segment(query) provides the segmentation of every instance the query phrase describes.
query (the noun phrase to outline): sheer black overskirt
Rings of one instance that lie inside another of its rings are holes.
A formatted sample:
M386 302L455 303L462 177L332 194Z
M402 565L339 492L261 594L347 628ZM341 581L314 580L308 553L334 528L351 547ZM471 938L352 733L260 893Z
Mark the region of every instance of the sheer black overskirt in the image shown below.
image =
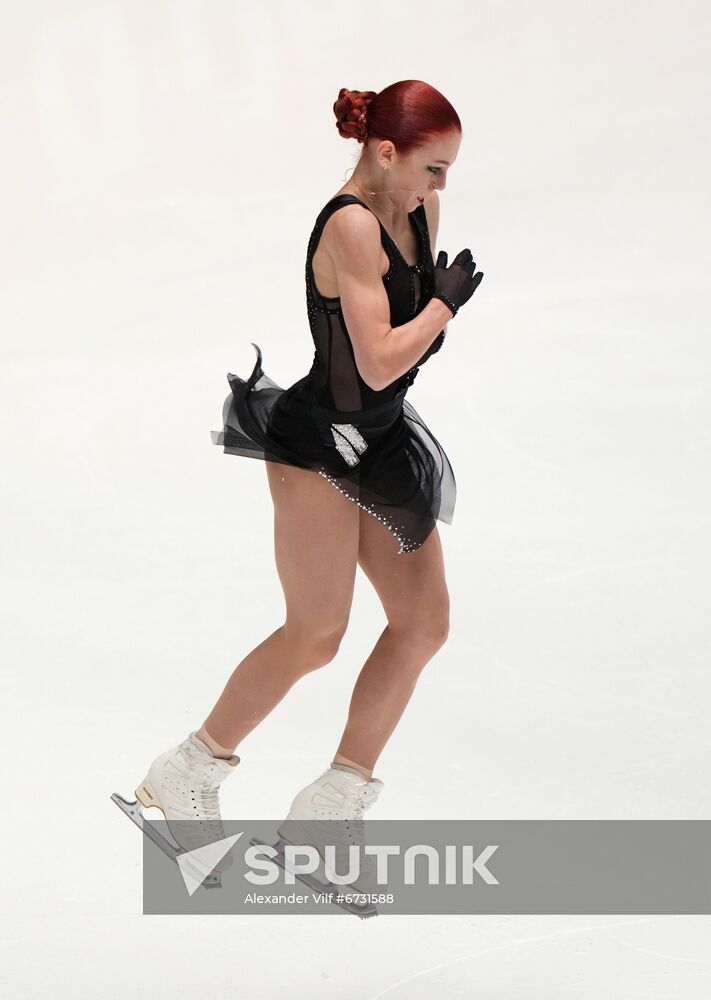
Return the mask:
M262 349L253 343L258 357L247 380L228 372L230 392L222 407L223 430L210 432L214 444L222 446L225 453L286 464L316 471L349 499L385 525L399 543L398 555L418 549L429 535L437 519L451 525L456 499L456 481L445 451L406 397L407 384L385 404L358 411L331 410L319 405L310 373L286 389L279 386L262 369Z

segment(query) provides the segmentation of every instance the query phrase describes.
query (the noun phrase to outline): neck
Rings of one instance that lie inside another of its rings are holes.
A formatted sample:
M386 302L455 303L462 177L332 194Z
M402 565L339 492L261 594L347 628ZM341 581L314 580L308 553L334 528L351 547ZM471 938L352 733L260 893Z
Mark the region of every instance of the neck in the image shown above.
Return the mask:
M356 168L347 183L361 199L375 212L386 227L395 228L401 223L406 214L405 209L398 202L394 193L387 190L383 183L384 171L376 173L369 171L361 161Z

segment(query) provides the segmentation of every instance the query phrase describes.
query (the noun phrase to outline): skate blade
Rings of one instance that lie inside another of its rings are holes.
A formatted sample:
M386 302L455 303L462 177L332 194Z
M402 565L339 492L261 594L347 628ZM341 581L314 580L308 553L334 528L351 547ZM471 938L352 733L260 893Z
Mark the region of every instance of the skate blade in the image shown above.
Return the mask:
M284 870L292 874L304 884L317 893L333 893L332 904L362 919L366 919L379 915L376 905L371 902L358 903L346 900L337 901L337 895L349 892L354 895L357 891L348 886L334 884L327 877L325 882L316 877L314 873L295 872L286 860L284 849L285 845L294 846L305 846L298 844L293 844L281 837L271 846L276 853L276 857L270 858ZM266 846L258 838L252 838L249 843L254 846ZM321 859L320 872L324 865L324 861L319 852Z
M170 838L177 848L189 853L197 847L202 845L189 844L183 843L174 829L172 824L159 800L148 775L142 781L134 790L135 799L145 810L149 808L156 808L162 813ZM226 869L218 865L216 870L223 874ZM144 811L144 817L147 818Z
M185 853L183 849L168 841L152 824L143 814L141 802L137 800L131 801L124 799L119 793L112 793L111 799L132 821L169 859L178 864L177 858ZM221 873L214 872L202 879L202 885L206 888L222 888Z

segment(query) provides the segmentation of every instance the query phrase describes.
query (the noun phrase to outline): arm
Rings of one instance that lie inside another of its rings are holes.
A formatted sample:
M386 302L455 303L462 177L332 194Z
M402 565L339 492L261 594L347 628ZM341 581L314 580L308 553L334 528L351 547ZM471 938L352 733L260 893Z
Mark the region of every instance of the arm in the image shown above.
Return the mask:
M353 346L358 371L365 382L376 391L380 391L412 368L433 342L452 312L439 298L432 299L418 315L406 324L392 328L389 321L389 303L380 272L381 248L380 226L374 214L360 205L345 206L332 216L330 222L333 228L332 254L343 315Z
M432 190L431 195L425 199L424 206L430 241L430 247L433 264L436 264L436 243L439 224L440 212L440 207L439 196L437 190ZM445 323L443 329L446 337L447 331L447 324Z

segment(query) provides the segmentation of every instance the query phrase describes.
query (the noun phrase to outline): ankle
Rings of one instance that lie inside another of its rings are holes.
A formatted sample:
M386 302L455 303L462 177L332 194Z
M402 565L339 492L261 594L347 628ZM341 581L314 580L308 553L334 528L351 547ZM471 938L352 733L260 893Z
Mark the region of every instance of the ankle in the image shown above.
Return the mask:
M200 740L210 749L214 757L225 758L230 758L233 754L234 748L230 749L223 746L216 742L209 734L203 725L197 730L195 735Z
M337 753L331 763L331 767L335 764L340 764L354 768L358 770L366 781L370 781L372 778L373 770L365 767L355 762L350 760L341 754Z

